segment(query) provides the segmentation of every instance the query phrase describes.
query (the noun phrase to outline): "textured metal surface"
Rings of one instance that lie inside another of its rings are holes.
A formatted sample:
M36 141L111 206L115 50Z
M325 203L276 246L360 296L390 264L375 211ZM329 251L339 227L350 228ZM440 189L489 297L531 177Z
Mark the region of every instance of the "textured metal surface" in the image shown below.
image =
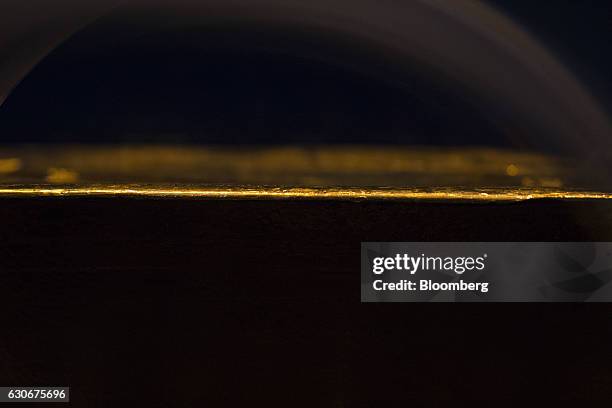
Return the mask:
M514 203L383 202L204 200L165 200L56 197L14 198L0 198L0 298L2 335L0 374L1 384L70 384L73 406L235 406L253 404L260 406L453 406L459 399L486 403L501 400L517 405L526 395L545 406L609 401L611 396L610 304L590 305L575 304L529 305L492 304L455 307L439 304L361 304L359 300L360 241L608 241L612 239L610 200L543 200Z
M357 188L311 188L239 187L209 187L187 186L175 187L171 186L123 185L93 185L70 187L32 186L21 186L17 185L0 188L0 195L9 196L98 196L121 197L184 198L235 199L295 199L320 200L413 200L436 201L440 200L453 201L519 201L537 199L592 200L612 199L612 194L589 191L572 191L553 189L545 190L523 189L491 189L469 190L452 188L427 190L409 189Z
M45 195L78 196L196 197L222 199L337 199L360 200L369 199L515 201L530 199L610 199L612 194L592 186L587 175L575 173L571 160L530 153L489 149L445 149L365 146L325 147L224 148L193 146L27 146L0 149L0 195L27 196Z

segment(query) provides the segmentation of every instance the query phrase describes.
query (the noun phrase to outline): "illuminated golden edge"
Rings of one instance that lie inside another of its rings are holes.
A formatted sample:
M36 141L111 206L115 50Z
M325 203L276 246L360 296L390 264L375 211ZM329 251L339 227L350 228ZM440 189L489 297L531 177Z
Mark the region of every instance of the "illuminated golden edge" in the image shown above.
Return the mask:
M585 191L546 190L524 189L492 189L464 190L453 188L443 188L426 190L422 189L348 188L313 188L253 187L172 187L121 185L104 185L100 186L28 186L8 186L0 187L0 197L19 196L29 197L52 196L93 196L126 197L231 199L294 199L317 200L422 200L479 201L521 201L537 199L592 200L612 199L612 193Z

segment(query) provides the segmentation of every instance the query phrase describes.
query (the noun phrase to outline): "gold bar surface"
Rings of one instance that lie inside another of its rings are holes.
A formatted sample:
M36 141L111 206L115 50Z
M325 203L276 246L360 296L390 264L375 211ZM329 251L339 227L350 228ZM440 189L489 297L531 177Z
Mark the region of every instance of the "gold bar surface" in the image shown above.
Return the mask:
M339 200L519 201L539 199L588 200L612 199L612 192L589 187L584 181L587 177L575 171L572 160L533 153L486 148L440 148L384 146L240 147L153 145L102 146L71 145L15 146L0 148L0 196L23 197L48 196L72 197L91 196L171 198Z

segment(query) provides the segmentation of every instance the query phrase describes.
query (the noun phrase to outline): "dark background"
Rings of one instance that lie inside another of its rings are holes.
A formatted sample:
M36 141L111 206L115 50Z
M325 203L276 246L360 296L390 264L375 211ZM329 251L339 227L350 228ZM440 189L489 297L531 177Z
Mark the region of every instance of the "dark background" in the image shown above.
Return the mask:
M79 33L44 60L23 82L0 109L0 138L5 142L152 142L234 144L287 144L364 143L438 145L484 145L523 147L524 142L510 137L494 119L499 115L494 104L476 103L454 86L414 66L398 73L381 66L376 48L331 34L286 27L273 28L237 26L230 22L218 21L201 29L165 31L152 19L131 19L119 10ZM532 33L581 79L609 112L612 100L612 59L608 44L612 39L612 5L607 1L520 1L494 0L490 1ZM361 68L354 70L334 63L333 55L341 55Z
M550 0L539 1L519 0L487 0L487 4L492 4L526 28L542 42L554 51L559 59L574 72L606 108L609 114L612 109L612 55L607 50L612 39L612 3L605 0L587 0L583 1L565 0L558 1Z
M298 407L329 406L363 407L462 406L467 403L514 407L526 401L543 406L607 406L612 398L612 316L610 304L469 303L465 304L360 303L360 241L612 241L612 213L606 201L540 201L509 203L396 202L155 200L104 198L0 199L1 220L0 319L0 383L7 385L70 385L72 406L187 407L196 405Z

